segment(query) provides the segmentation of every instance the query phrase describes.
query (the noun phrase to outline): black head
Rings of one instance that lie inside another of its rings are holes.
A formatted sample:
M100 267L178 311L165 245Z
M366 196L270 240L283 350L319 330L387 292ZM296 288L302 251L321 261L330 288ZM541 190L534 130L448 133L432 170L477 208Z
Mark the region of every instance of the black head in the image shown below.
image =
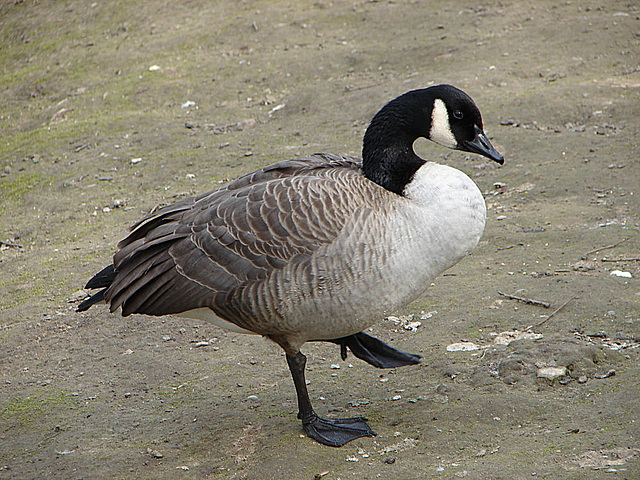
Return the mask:
M413 143L418 137L423 137L449 148L480 154L500 164L504 163L504 158L495 149L484 134L482 118L479 109L468 95L459 89L450 85L438 85L423 89L410 91L391 101L376 114L365 134L363 148L363 168L366 176L375 182L399 194L424 162L413 152Z
M498 153L488 140L483 131L483 123L481 114L475 103L465 92L450 85L439 85L424 90L433 99L430 114L427 120L428 130L423 137L449 148L480 154L501 164L505 161L503 156Z

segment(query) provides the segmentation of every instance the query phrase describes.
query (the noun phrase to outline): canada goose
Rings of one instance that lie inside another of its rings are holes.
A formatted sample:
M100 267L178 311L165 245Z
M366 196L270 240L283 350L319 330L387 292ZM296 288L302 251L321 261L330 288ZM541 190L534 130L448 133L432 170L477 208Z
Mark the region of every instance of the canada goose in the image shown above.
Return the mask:
M477 153L502 164L504 160L485 137L480 111L469 96L453 86L439 85L406 93L388 103L374 117L364 135L363 160L343 155L316 154L306 158L283 161L242 176L218 190L182 200L154 212L133 226L129 235L120 242L112 264L93 277L85 288L101 290L77 306L79 312L104 299L112 312L121 307L123 316L138 313L158 316L170 314L205 320L232 331L265 335L284 349L297 393L300 420L307 435L324 444L338 447L356 438L376 435L363 418L327 419L317 417L310 402L304 374L306 358L299 349L308 340L338 343L343 360L349 347L353 354L380 369L419 363L420 356L401 352L362 332L376 320L414 300L425 291L435 277L474 250L484 230L486 211L483 196L472 180L459 170L423 160L413 150L413 142L420 136L450 148Z

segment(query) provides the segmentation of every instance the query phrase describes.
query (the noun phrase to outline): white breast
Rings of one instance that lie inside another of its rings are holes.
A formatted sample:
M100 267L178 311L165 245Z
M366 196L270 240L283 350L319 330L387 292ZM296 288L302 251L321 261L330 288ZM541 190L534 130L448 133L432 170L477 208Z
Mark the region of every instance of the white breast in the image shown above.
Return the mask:
M433 163L428 163L420 168L405 191L405 196L389 196L379 209L351 226L339 240L317 252L313 260L313 284L300 284L301 293L283 300L280 311L290 324L291 330L303 332L305 339L334 338L352 334L367 328L375 321L406 305L421 295L438 275L455 264L476 247L484 229L486 212L482 194L470 178L458 170Z
M486 208L483 196L477 186L466 174L449 166L428 162L417 171L413 179L405 188L404 195L408 199L417 230L427 237L429 251L437 251L438 255L429 254L433 261L449 267L471 252L477 246L484 229L486 217Z
M436 277L472 251L476 247L484 228L486 212L482 194L472 180L463 173L453 168L427 162L416 173L402 195L386 194L381 197L379 207L365 215L355 215L337 240L322 247L314 254L308 267L302 273L295 263L275 272L256 291L256 305L269 298L269 308L278 314L262 320L265 332L286 332L290 342L300 345L308 340L337 338L359 332L377 320L407 304L422 294ZM180 315L206 320L228 329L244 333L252 333L219 318L208 309L196 309ZM286 287L286 295L275 294ZM255 309L261 312L267 310L265 306Z

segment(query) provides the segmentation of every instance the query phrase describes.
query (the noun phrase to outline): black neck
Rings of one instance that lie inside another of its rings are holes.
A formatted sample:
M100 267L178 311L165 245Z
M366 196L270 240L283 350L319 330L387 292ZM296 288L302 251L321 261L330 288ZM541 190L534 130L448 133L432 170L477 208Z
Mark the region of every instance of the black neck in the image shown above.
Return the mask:
M396 105L392 102L385 107L374 117L365 134L363 145L363 170L366 177L384 188L397 194L402 195L406 185L412 180L415 173L425 162L413 151L413 144L420 134L415 127L416 123L409 117L405 115L406 111L401 105Z

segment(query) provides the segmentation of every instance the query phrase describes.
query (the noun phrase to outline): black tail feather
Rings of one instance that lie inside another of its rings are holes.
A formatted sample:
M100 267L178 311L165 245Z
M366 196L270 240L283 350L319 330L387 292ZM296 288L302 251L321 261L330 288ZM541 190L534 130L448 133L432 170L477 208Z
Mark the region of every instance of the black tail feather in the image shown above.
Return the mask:
M89 280L85 287L87 289L105 288L110 286L113 282L116 276L116 272L113 264L106 267Z
M397 350L378 339L362 332L356 334L327 341L340 345L341 349L341 355L344 361L347 355L347 346L351 350L354 355L377 368L391 368L416 364L420 363L421 356L403 352Z
M88 298L81 302L78 306L76 310L78 312L86 311L92 306L97 303L104 302L104 295L106 288L100 291Z
M87 289L94 289L101 288L101 290L83 301L79 304L76 310L78 312L86 311L93 305L104 301L104 295L106 290L113 282L117 273L113 265L109 265L103 269L88 281L85 287Z

